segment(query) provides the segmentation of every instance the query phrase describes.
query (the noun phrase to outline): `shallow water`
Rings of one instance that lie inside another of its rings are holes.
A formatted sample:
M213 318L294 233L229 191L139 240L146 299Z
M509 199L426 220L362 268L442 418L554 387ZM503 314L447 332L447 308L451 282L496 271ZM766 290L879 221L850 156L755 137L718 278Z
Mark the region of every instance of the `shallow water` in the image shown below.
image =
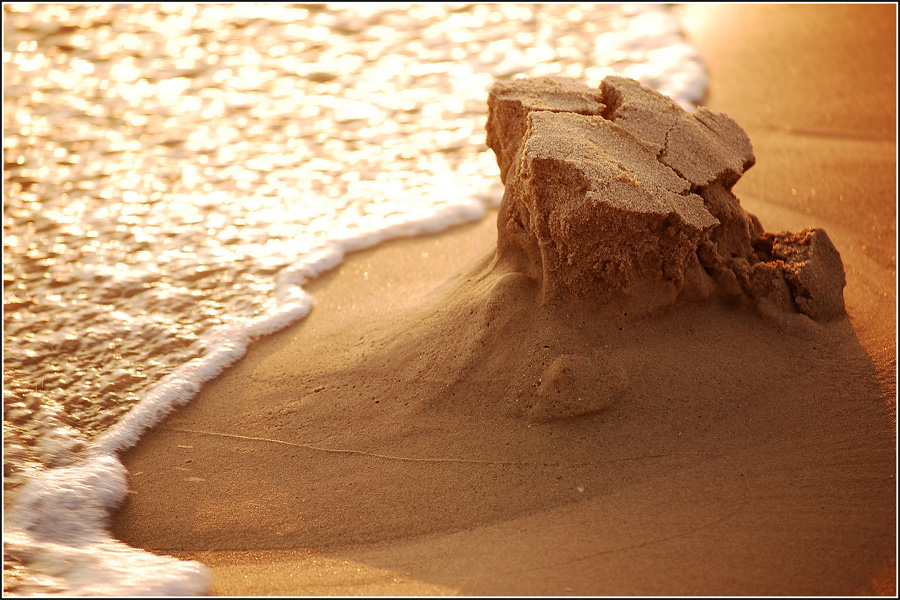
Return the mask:
M700 56L683 42L677 22L665 9L653 6L575 5L361 4L355 5L4 5L4 505L21 508L23 483L45 477L49 469L88 464L91 444L115 437L109 451L123 448L175 404L189 400L200 384L241 355L249 340L304 316L311 304L298 285L337 263L345 253L392 237L425 233L480 218L502 195L494 155L484 144L487 89L494 80L523 75L565 74L595 85L610 72L635 77L686 104L701 98L706 84ZM22 534L4 553L4 591L13 593L88 592L92 583L62 569L49 576L48 560L21 526L8 520L4 529ZM101 487L120 478L115 465L101 460L75 485ZM73 502L75 511L94 502L90 494ZM137 593L134 587L113 588L110 593ZM113 492L98 505L116 504Z

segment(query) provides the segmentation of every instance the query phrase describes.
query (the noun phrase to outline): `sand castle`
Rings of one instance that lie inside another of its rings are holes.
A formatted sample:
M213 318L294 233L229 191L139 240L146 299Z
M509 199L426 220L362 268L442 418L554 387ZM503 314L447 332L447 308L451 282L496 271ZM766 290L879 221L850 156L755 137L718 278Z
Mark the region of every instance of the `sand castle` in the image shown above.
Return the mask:
M670 99L625 77L609 76L597 90L566 77L543 77L498 83L490 90L486 142L495 151L505 190L498 220L498 261L541 282L542 303L551 305L570 299L595 299L607 303L623 297L652 311L682 298L705 298L715 295L725 298L748 297L762 308L803 313L816 320L827 320L843 314L845 277L841 257L822 228L767 234L756 217L744 211L731 188L756 161L750 141L743 129L727 115L701 108L691 115Z

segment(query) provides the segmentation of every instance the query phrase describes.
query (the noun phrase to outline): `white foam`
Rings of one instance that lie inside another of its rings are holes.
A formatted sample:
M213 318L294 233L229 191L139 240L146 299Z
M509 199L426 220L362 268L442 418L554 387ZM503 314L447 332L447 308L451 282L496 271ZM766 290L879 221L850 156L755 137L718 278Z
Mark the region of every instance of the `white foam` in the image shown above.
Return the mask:
M16 591L22 594L46 595L58 590L65 595L196 595L208 592L210 581L208 570L201 564L155 555L129 546L110 537L106 530L110 515L126 495L126 472L120 461L113 456L101 454L85 458L79 464L45 471L25 484L19 493L16 505L5 514L4 533L5 552L28 564L38 576Z
M460 203L444 207L424 217L331 240L298 258L296 262L278 272L275 309L262 317L213 331L203 339L207 353L186 363L155 385L138 405L96 440L75 465L38 472L23 486L5 519L5 549L41 574L28 585L20 586L19 593L46 594L48 589L60 589L71 595L195 595L209 592L210 574L201 564L153 554L130 547L107 534L107 521L126 495L126 470L115 454L132 446L147 429L159 423L173 410L193 398L204 384L241 358L252 340L275 332L306 316L313 307L313 298L299 286L340 264L347 253L368 248L390 239L431 233L484 217L488 202L464 198ZM78 442L76 431L54 430L54 445L67 450Z

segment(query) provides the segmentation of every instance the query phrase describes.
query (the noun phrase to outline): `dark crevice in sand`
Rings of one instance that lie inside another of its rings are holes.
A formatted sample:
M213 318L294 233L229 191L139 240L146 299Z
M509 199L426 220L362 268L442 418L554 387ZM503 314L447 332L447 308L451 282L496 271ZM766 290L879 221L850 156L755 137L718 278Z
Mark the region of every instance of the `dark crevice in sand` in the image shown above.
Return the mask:
M617 117L617 112L622 103L623 99L622 94L613 88L601 88L601 100L606 106L600 113L602 117L610 121L615 121Z
M675 127L673 123L666 131L664 141L657 155L657 160L664 165L668 166L665 159L668 150L669 138ZM678 170L672 167L670 167L677 176L684 180L690 186L690 182ZM690 188L684 194L696 193L696 189Z

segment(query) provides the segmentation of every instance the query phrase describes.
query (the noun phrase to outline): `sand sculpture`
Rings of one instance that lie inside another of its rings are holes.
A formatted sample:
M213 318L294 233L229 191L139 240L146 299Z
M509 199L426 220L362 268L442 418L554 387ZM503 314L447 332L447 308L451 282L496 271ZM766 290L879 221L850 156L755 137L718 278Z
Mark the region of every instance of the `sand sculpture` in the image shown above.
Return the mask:
M670 304L680 297L747 297L763 308L801 312L816 320L827 320L843 314L845 276L840 256L823 229L766 233L757 218L743 209L731 188L755 161L750 139L728 115L701 108L691 115L670 99L625 77L609 76L597 90L563 76L522 79L494 84L488 99L487 144L495 151L505 190L498 220L498 260L540 281L543 304L561 303L567 298L596 299L607 302L623 297L644 299L651 309Z

